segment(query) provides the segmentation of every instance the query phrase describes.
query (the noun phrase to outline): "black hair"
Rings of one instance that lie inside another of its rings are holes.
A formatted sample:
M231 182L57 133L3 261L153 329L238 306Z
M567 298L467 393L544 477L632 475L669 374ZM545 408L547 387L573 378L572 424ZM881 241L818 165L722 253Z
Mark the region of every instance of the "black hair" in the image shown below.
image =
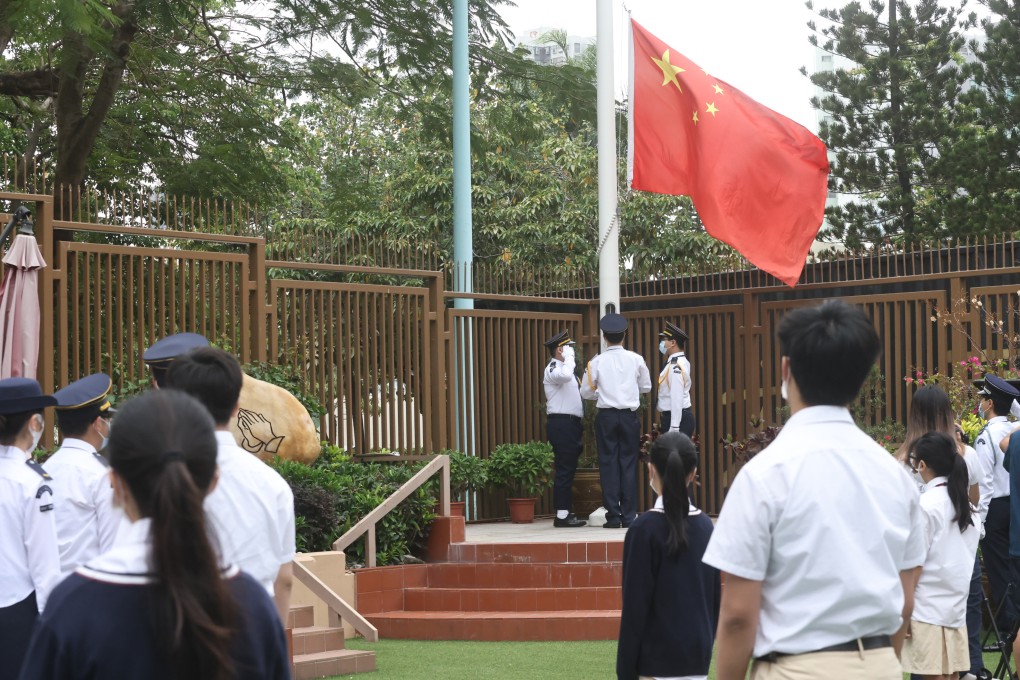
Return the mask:
M782 355L789 358L790 368L802 398L808 406L823 405L846 406L854 400L880 354L880 340L870 319L860 309L838 300L829 300L820 305L797 309L786 314L779 325L777 334Z
M558 344L557 346L547 346L547 348L549 352L550 357L555 357L556 353L559 348Z
M86 433L96 419L104 415L94 408L57 410L56 409L57 423L61 432L64 437L71 437L78 438Z
M151 520L152 557L150 567L157 578L151 606L155 637L174 678L185 680L198 677L214 680L232 678L234 671L230 650L238 608L221 576L217 554L210 539L203 501L216 475L217 444L214 423L205 408L192 397L172 389L150 391L132 399L120 409L108 442L111 468L125 482L141 516Z
M972 522L972 513L968 493L968 471L963 456L959 455L956 443L950 436L942 432L929 432L920 437L914 444L911 453L915 461L924 461L936 476L947 477L947 489L950 500L956 512L955 520L962 533Z
M687 435L677 432L668 432L656 438L650 450L650 462L660 477L664 514L671 528L666 548L671 556L686 551L688 545L686 524L689 513L689 498L687 486L687 479L691 472L697 468L697 454L693 443Z
M149 365L153 380L160 389L166 388L166 375L169 367L165 365Z
M1004 416L1009 414L1013 403L1014 399L1010 397L1005 397L999 396L997 393L986 397L992 401L994 411L996 416Z
M211 347L199 347L173 360L166 374L166 386L183 391L195 398L205 406L218 426L228 425L238 404L243 380L242 372L238 360L232 355L222 349Z
M625 336L626 331L622 332L616 333L603 333L607 343L612 344L618 344L622 342Z
M36 414L43 414L43 409L34 410L11 414L0 415L0 444L8 446L13 446L27 423Z

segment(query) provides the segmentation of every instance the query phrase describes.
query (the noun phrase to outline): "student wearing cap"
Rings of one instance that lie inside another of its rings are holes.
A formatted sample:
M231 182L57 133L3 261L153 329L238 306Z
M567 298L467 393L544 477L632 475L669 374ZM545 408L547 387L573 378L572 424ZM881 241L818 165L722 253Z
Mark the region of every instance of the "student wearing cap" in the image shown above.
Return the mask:
M660 334L659 352L668 358L659 376L657 407L660 414L660 432L678 431L690 437L694 434L695 422L691 407L691 366L683 351L689 336L680 327L668 321Z
M575 372L575 354L572 341L567 330L562 330L544 343L552 357L543 374L543 384L546 397L548 438L555 454L554 506L556 513L554 528L576 528L586 526L587 522L579 519L572 513L572 485L579 457L583 447L583 406L579 391L579 385Z
M209 340L200 334L187 332L167 336L156 342L143 352L143 361L150 369L155 387L159 388L164 387L166 373L173 360L193 349L210 345Z
M880 353L881 342L869 318L859 309L836 300L787 312L778 328L784 396L792 413L776 440L742 467L728 492L703 560L724 573L720 617L716 640L717 680L744 680L752 657L751 679L828 678L843 680L902 680L898 657L912 612L915 581L926 556L925 525L917 487L903 466L856 425L849 410Z
M637 410L640 405L640 394L651 392L651 378L646 364L642 356L621 347L629 324L621 314L605 315L599 322L607 346L605 351L596 356L589 362L580 386L582 398L597 400L598 412L595 423L603 501L606 513L605 529L628 527L635 518L637 509L637 466L639 450L640 426Z
M1011 430L1007 417L1013 402L1020 394L1003 379L993 375L987 375L980 390L978 406L981 416L989 421L979 434L974 445L985 472L985 488L991 487L990 501L982 497L979 509L984 522L984 536L981 541L981 551L990 587L993 607L999 607L996 622L1002 635L1008 634L1014 624L1016 615L1014 605L1010 597L1003 600L1008 585L1016 580L1009 559L1010 513L1010 476L1004 465L1005 455L998 446Z
M112 411L108 397L112 387L112 380L107 374L97 373L72 383L55 393L57 421L63 440L61 446L45 463L44 468L54 479L56 506L54 514L59 542L61 576L65 577L79 566L111 548L124 514L114 506L108 461L97 452L105 447L110 432Z
M0 679L17 678L28 646L34 623L44 608L49 594L60 580L60 561L54 517L54 502L51 476L30 457L43 433L44 423L42 415L44 408L57 403L52 396L44 395L36 380L24 378L0 379L0 527L4 527L0 534Z
M176 359L170 366L165 376L164 386L182 391L194 397L206 407L215 422L218 447L218 483L206 498L205 505L225 563L235 564L256 579L274 599L282 623L289 613L292 585L292 562L296 551L294 501L290 487L280 475L256 456L240 448L234 440L230 425L238 417L242 372L237 359L223 350L210 347L200 347Z

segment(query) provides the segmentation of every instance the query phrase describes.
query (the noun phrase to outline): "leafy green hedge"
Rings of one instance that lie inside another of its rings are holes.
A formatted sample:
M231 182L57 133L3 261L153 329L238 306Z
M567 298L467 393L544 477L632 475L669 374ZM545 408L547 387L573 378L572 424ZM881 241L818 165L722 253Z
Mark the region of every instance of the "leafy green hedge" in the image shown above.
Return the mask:
M324 444L322 454L312 465L282 460L274 461L274 467L289 483L294 494L297 529L297 549L302 552L329 551L333 542L375 508L420 470L423 464L379 463L357 463L336 447ZM381 566L400 563L403 556L424 548L430 525L435 516L436 484L426 484L382 520L376 527L377 563ZM349 565L365 564L364 539L360 539L346 550Z

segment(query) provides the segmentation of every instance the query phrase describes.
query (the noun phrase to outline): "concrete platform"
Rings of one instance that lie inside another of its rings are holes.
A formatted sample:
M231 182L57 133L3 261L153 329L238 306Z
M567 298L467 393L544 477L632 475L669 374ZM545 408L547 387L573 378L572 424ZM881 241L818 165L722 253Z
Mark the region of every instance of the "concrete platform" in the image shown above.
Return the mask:
M552 518L535 520L533 524L515 524L507 522L466 524L466 543L579 543L602 542L623 542L627 529L605 529L601 527L554 528Z

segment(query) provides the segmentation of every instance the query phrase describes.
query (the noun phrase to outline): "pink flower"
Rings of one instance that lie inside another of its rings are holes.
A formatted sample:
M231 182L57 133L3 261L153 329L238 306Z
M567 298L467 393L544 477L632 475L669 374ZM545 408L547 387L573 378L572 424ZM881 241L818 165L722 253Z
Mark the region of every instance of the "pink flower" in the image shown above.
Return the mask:
M921 371L917 371L916 373L916 377L919 378L920 378L924 375L923 374Z
M966 366L967 364L968 363L964 360L961 360L960 363L961 366Z
M909 377L905 377L904 379L906 383L911 384L914 382L914 379L908 376Z
M887 435L889 434L885 435L884 439L887 441L891 440L891 435Z

